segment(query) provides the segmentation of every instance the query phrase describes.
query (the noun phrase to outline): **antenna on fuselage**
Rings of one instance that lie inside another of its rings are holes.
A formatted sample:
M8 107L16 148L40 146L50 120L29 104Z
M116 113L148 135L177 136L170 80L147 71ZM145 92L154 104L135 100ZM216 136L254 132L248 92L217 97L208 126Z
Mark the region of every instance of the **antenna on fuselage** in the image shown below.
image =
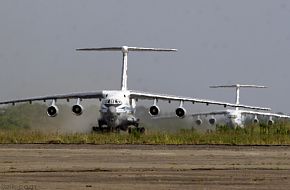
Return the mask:
M267 88L266 86L256 85L247 85L235 84L233 85L224 85L210 86L210 88L236 88L236 105L239 105L240 103L240 88ZM238 110L238 107L236 107L236 110Z
M121 86L121 90L127 90L127 65L128 55L129 51L159 51L164 52L177 51L177 49L156 48L151 48L135 47L121 46L123 47L113 47L95 48L85 48L75 49L78 51L122 51L123 55L122 71Z

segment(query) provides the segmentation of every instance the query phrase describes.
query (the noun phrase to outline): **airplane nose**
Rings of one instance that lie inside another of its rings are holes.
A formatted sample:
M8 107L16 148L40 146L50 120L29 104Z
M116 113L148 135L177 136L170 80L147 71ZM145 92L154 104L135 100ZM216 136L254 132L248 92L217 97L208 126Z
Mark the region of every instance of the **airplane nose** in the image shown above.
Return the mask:
M111 105L108 109L108 112L114 114L116 113L116 107L112 106Z

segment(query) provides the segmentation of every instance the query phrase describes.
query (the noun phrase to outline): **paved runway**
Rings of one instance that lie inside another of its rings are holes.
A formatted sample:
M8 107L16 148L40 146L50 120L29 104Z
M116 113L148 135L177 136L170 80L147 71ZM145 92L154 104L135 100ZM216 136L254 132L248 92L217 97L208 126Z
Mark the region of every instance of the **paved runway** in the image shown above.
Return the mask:
M163 189L289 189L290 185L290 146L227 146L193 145L156 145L55 145L29 144L27 145L0 145L0 190L33 189L134 189L142 190Z

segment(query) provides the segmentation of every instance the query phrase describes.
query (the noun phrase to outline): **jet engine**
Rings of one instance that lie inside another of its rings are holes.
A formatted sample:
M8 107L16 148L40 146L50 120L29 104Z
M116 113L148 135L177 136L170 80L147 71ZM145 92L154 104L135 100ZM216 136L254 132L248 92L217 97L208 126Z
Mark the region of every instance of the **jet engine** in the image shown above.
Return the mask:
M78 116L82 114L84 109L83 110L83 106L79 104L76 104L72 106L72 112L76 115Z
M209 124L212 125L214 125L216 123L216 119L213 117L212 116L209 120Z
M149 112L151 116L157 116L160 112L160 110L158 106L157 105L153 105L149 108Z
M273 125L274 124L274 120L271 118L270 117L267 123L269 125Z
M180 118L184 118L186 114L186 112L185 108L181 107L178 107L175 112L176 113L176 117L177 116Z
M59 111L58 107L55 105L54 104L50 105L47 109L47 114L49 117L53 117L57 116L57 115Z
M198 125L202 125L203 121L199 118L198 117L195 121L196 124Z
M256 124L260 123L259 122L259 120L256 115L254 119L253 118L253 123Z

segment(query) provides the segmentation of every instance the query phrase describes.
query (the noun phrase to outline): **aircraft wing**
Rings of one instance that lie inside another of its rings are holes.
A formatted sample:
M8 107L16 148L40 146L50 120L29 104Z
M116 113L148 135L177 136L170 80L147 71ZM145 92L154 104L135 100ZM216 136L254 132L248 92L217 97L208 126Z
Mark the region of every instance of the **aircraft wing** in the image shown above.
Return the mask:
M246 110L240 110L242 114L250 114L255 115L266 116L282 118L286 118L290 119L290 116L282 114L270 113L265 112L261 112Z
M282 114L270 113L266 112L262 112L247 110L239 110L240 113L243 114L259 115L262 116L269 116L281 118L289 118L290 120L290 116ZM228 110L222 110L220 111L205 112L190 114L193 116L199 116L206 115L204 116L213 115L225 115L231 112L227 111Z
M144 99L155 100L153 99L159 100L178 101L185 101L195 103L203 103L207 105L211 104L216 105L221 105L225 107L236 107L252 109L261 110L270 110L270 108L254 107L256 106L239 105L225 102L215 101L203 99L199 99L195 98L178 96L162 94L147 93L147 92L136 91L130 90L130 97L133 99Z
M89 92L75 93L63 94L47 96L43 96L28 98L12 100L5 101L1 101L0 104L0 105L7 104L12 104L26 102L41 101L51 100L64 99L68 99L66 100L73 99L78 99L76 98L85 99L92 99L103 98L103 94L102 91L98 91L100 92Z

